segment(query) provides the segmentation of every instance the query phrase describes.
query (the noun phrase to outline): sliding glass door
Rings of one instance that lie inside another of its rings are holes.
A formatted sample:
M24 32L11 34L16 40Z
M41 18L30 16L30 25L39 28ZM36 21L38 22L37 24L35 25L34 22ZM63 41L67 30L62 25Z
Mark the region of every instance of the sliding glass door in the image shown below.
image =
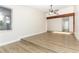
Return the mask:
M62 31L65 32L69 32L69 17L64 17L62 21L63 22L62 27Z

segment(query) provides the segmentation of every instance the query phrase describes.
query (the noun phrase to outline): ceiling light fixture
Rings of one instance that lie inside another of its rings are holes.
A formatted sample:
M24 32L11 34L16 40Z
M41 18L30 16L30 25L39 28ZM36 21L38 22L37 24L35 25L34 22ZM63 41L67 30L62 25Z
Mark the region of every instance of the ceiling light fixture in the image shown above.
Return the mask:
M50 15L55 14L59 15L58 14L58 11L60 10L56 9L54 11L53 6L54 5L50 5L49 13Z

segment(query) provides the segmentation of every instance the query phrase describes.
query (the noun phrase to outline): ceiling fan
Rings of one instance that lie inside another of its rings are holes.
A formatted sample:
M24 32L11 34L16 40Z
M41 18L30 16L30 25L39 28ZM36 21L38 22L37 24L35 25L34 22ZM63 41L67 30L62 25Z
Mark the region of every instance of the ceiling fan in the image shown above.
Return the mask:
M50 15L53 14L57 14L58 16L58 13L59 9L55 9L54 11L53 6L54 5L50 5L49 13Z

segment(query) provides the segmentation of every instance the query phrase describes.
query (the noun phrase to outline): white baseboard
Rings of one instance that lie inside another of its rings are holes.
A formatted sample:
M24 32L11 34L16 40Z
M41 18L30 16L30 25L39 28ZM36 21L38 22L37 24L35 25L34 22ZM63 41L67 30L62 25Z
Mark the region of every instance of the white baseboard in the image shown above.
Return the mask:
M5 42L1 44L0 45L1 46L7 45L15 42L20 41L20 39L16 40L7 42Z
M24 38L36 35L47 32L45 31L43 32L35 33L30 35L26 35L19 38L18 39L7 42L1 43L0 46L2 46L13 43L19 41L23 38Z
M20 37L21 39L29 37L40 34L47 32L48 31L44 31L44 32L35 33L30 35L27 35Z

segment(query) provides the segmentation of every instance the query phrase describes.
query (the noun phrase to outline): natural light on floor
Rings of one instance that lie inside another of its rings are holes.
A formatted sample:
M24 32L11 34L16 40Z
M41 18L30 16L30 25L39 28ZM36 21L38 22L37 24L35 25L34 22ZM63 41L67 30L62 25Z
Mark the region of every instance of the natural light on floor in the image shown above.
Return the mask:
M54 32L52 33L64 34L71 34L73 33L67 32Z

